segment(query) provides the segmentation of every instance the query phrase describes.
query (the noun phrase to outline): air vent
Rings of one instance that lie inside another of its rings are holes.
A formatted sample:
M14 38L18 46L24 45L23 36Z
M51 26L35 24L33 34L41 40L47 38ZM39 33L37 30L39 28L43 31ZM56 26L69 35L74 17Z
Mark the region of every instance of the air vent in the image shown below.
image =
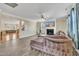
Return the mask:
M7 5L13 8L14 8L19 5L15 3L4 3Z

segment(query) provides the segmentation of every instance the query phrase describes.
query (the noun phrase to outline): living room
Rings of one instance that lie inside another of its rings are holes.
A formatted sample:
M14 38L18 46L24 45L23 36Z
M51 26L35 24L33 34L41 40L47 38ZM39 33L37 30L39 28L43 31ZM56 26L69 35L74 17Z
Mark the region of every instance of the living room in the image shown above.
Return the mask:
M1 45L0 49L0 53L1 51L0 55L5 56L28 56L32 55L37 56L35 55L40 56L52 56L50 55L57 56L69 56L78 55L78 51L77 51L79 47L77 40L78 42L78 28L77 30L78 25L77 24L79 23L75 22L78 21L78 19L76 19L76 17L78 18L76 14L75 11L78 12L78 7L79 4L69 3L44 3L46 4L42 3L0 3L0 47ZM69 20L70 18L71 16L71 20ZM74 18L75 19L77 20L75 21ZM74 24L73 25L73 26L70 25ZM75 8L76 6L77 8ZM73 11L74 9L74 13Z

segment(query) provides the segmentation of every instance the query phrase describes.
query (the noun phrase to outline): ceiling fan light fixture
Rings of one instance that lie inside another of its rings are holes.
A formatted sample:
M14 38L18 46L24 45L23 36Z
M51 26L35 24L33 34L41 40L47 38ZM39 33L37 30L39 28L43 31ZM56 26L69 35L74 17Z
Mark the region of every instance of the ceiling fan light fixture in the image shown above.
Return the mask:
M47 21L43 18L41 18L41 20L42 22Z

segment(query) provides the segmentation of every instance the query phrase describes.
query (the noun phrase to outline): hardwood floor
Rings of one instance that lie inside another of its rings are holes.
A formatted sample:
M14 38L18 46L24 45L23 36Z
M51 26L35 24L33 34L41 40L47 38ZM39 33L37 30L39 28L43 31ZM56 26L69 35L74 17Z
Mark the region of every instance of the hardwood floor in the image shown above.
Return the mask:
M3 43L0 43L0 56L21 56L26 55L27 56L28 55L29 57L30 53L30 45L29 47L30 43L30 40L35 39L37 37L35 36L31 37L30 37L19 39L13 39Z

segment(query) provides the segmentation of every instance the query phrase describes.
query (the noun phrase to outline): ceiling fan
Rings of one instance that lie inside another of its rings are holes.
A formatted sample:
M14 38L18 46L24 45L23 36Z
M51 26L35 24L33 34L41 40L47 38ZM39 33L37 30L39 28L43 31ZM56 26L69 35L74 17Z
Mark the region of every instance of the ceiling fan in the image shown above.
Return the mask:
M19 5L16 3L4 3L7 5L13 8L14 8Z
M45 13L41 13L40 15L41 19L45 21L46 20L49 18Z

